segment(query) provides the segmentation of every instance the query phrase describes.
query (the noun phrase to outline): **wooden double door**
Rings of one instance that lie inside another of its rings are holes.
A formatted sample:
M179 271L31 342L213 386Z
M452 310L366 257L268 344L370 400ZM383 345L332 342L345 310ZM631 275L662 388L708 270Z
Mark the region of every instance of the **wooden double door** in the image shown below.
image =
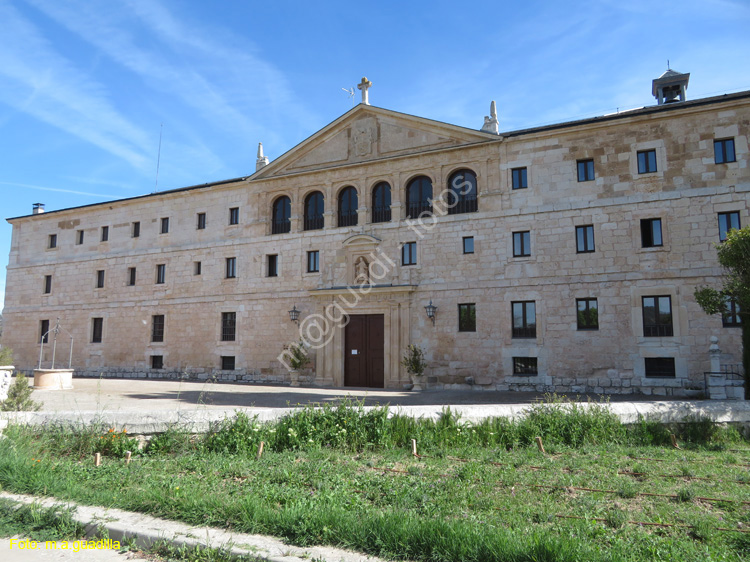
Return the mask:
M345 343L344 386L384 388L384 314L372 314L370 315L351 315L345 329Z

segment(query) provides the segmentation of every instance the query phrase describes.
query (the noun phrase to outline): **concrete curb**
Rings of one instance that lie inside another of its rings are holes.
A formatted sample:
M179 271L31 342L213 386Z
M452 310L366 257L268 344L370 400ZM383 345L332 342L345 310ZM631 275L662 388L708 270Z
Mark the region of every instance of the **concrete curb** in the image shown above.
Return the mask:
M20 504L37 504L47 508L57 506L74 509L71 517L85 527L87 536L92 536L105 529L109 539L122 542L133 537L140 548L147 548L159 541L167 541L176 546L223 548L233 556L251 555L270 562L307 562L318 559L334 562L386 562L382 559L331 547L314 547L304 548L288 545L278 539L272 537L229 532L209 527L195 527L181 523L111 508L84 506L69 501L0 492L0 498L7 499Z
M193 433L206 433L213 426L238 412L242 412L263 422L279 419L299 408L238 407L222 409L190 409L154 411L128 410L27 412L0 412L0 431L10 423L35 426L56 425L79 427L97 423L120 430L126 428L130 434L147 435L164 432L172 426ZM707 417L716 422L750 425L750 402L742 401L661 401L657 402L619 402L603 404L626 424L637 423L640 417L663 423L679 423L695 417ZM531 404L501 404L497 405L406 405L389 407L389 415L399 414L417 418L437 419L447 406L464 421L479 422L487 418L497 417L516 418L524 416ZM590 403L580 403L584 407L588 407ZM368 405L365 410L374 408Z

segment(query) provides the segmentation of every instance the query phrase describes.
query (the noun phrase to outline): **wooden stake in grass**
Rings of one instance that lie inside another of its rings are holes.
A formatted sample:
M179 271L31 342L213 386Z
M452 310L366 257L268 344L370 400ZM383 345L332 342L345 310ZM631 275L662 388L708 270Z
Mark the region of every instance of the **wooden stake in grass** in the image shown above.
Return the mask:
M670 437L673 448L680 449L679 445L677 443L676 437L674 434L670 434Z
M95 466L97 466L97 467L101 465L101 454L99 453L95 453L94 458Z
M536 441L537 445L538 448L541 453L545 454L545 449L544 449L541 437L536 437Z
M261 441L258 449L256 460L259 460L261 457L263 453L264 447L264 443L265 442Z
M417 452L417 444L416 439L412 439L412 454L414 457L418 457L419 456Z
M125 457L126 465L128 465L129 464L131 460L132 452L130 451L126 451L125 453Z

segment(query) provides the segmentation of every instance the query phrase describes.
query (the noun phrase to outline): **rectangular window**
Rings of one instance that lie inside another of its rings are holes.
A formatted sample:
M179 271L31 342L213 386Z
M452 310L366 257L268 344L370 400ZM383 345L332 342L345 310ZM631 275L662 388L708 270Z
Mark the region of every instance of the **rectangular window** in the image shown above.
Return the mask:
M577 161L577 165L578 181L581 182L587 181L591 181L595 179L594 168L594 159L588 159L586 160L581 160Z
M239 224L239 207L229 208L229 224L231 225L235 225Z
M235 356L221 356L221 370L235 370Z
M654 150L648 150L646 151L641 151L637 153L638 167L638 173L640 174L649 173L657 172L656 151Z
M152 334L151 341L156 343L163 342L164 338L165 316L163 315L152 315Z
M109 227L104 225L101 229L101 242L107 242L109 237Z
M739 211L732 211L730 212L726 212L718 213L719 229L719 237L721 242L725 241L729 230L735 229L739 230L741 228Z
M642 248L655 247L659 247L663 246L662 231L662 226L661 219L657 218L652 219L643 219L640 221L641 227Z
M57 235L55 234L50 234L48 240L48 249L52 249L57 247Z
M278 277L278 255L267 255L267 277Z
M105 282L105 271L103 270L99 270L97 271L96 282L96 288L104 288Z
M169 217L165 217L161 218L160 228L160 232L161 234L165 234L169 232Z
M103 338L103 318L92 318L92 336L91 343L101 343Z
M722 315L722 323L724 327L741 327L740 307L735 298L727 296L725 298L726 306L726 310Z
M599 326L598 321L598 302L596 298L586 298L582 299L576 299L577 317L577 330L598 330Z
M52 283L52 275L45 275L44 282L44 294L49 294L51 293Z
M164 284L166 276L166 264L158 264L156 267L156 284Z
M645 376L651 378L675 378L676 374L675 365L675 358L645 358Z
M519 168L512 169L512 189L523 189L528 187L527 180L527 167Z
M402 266L417 265L417 242L408 242L403 244L402 249Z
M513 256L518 257L531 256L530 243L530 231L513 232Z
M194 263L194 275L201 275L202 273L202 262L198 261L197 261L195 262Z
M128 270L128 285L131 286L135 286L136 284L136 268L131 266Z
M535 357L513 357L513 374L519 376L534 376L538 375L538 359Z
M319 272L319 251L315 250L316 251L307 251L307 272L310 273L315 272Z
M206 213L204 212L202 213L198 213L197 216L197 230L201 230L206 228Z
M673 336L673 322L670 296L649 296L642 297L644 337L656 337Z
M163 369L163 356L161 355L154 355L152 356L151 357L151 368L154 369Z
M76 244L78 245L82 245L84 241L84 230L78 230L76 234Z
M467 237L463 237L463 254L474 254L474 236L469 236Z
M137 221L132 223L132 225L131 236L134 238L138 238L140 235L140 223L141 222Z
M40 320L40 343L44 343L47 344L49 340L48 333L50 330L49 324L49 320Z
M236 278L237 274L236 265L236 257L226 258L226 278Z
M535 301L519 301L517 302L512 302L512 338L536 338Z
M576 237L577 253L590 253L595 251L594 238L594 229L593 225L576 226Z
M736 162L734 138L728 139L714 140L714 146L715 162L716 164L732 162Z
M458 325L459 332L476 332L476 310L475 303L469 303L467 304L458 304L458 318L459 320Z
M222 328L221 341L235 341L236 335L236 312L223 312L222 315Z

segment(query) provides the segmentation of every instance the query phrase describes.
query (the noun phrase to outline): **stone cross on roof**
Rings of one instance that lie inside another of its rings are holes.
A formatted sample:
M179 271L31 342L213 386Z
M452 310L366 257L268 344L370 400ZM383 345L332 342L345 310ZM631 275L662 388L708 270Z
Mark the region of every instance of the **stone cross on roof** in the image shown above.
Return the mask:
M362 91L362 99L361 103L369 105L368 89L372 86L372 82L365 77L363 77L361 83L357 85L357 88Z

